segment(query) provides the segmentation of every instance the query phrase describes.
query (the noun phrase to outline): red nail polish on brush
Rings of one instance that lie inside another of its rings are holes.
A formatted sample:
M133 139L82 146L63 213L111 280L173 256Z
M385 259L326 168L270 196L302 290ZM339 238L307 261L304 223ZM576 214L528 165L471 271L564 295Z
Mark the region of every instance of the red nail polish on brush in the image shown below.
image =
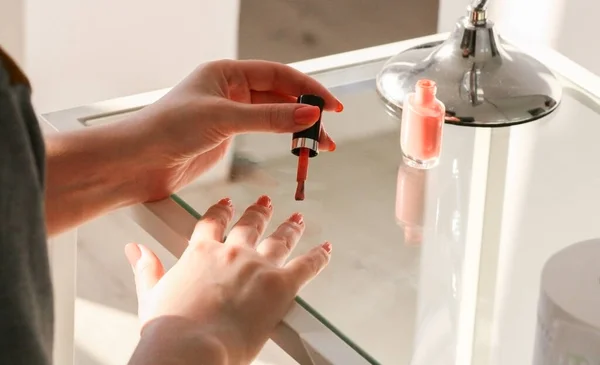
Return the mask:
M318 121L310 127L302 131L294 133L292 137L292 145L291 152L295 155L299 157L298 161L297 178L297 187L295 195L295 200L300 201L304 200L305 196L305 182L307 178L309 159L318 155L319 140L321 128L321 117L320 115ZM296 102L320 107L321 114L324 107L324 99L315 95L301 95Z

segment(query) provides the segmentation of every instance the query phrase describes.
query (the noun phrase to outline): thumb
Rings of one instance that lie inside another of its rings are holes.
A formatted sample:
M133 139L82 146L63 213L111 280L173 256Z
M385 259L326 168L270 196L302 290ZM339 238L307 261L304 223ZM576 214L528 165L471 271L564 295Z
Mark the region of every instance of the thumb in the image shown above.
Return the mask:
M164 274L164 267L154 252L142 245L131 243L125 246L125 253L128 260L131 265L134 272L138 300L140 300L143 295L154 287Z
M303 130L314 124L319 118L321 113L319 107L304 104L286 103L262 104L247 104L237 103L231 109L232 115L225 118L227 131L223 131L228 134L232 134L252 132L272 132L279 133L294 132Z

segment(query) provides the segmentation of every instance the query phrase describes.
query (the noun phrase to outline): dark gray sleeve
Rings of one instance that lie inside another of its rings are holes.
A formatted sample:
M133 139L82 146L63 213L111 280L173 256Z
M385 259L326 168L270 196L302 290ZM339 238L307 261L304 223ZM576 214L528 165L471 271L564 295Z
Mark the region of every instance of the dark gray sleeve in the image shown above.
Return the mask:
M52 291L49 268L44 217L44 146L37 120L30 102L30 89L26 78L10 58L0 50L0 364L22 365L44 365L52 363L53 318Z

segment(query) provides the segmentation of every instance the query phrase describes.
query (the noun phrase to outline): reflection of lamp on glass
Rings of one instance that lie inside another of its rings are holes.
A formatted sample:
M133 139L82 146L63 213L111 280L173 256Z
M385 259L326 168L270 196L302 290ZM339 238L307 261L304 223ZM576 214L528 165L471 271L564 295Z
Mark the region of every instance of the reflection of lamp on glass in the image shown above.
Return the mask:
M454 31L446 41L420 45L404 51L393 57L387 62L377 77L377 90L391 115L400 117L405 96L414 91L414 87L418 79L427 79L435 81L438 87L438 98L446 105L446 122L472 126L500 126L523 123L539 119L555 110L562 98L562 89L559 82L548 68L530 56L505 43L495 32L493 23L488 20L486 12L488 0L474 0L468 10L467 15L459 20Z
M411 167L405 164L399 166L397 181L396 202L396 216L397 222L402 228L404 232L404 242L406 245L417 246L421 244L423 233L423 224L425 200L425 188L427 173L428 171Z
M598 264L600 256L600 238L571 245L552 256L547 262L542 272L541 289L538 311L538 324L536 336L536 347L534 365L587 365L600 364L600 265Z

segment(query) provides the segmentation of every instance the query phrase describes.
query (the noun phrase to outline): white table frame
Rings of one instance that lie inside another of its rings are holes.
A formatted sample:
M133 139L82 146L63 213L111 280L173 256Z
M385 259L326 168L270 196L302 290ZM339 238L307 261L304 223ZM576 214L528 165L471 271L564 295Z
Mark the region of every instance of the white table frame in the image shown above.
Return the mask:
M469 225L472 231L467 234L466 253L474 263L464 276L474 290L467 293L466 304L461 312L462 332L459 336L457 359L462 364L470 364L482 354L480 349L475 349L476 317L482 309L477 307L478 292L486 289L480 287L478 280L482 254L481 247L482 238L494 233L499 228L484 219L488 212L498 209L498 204L502 204L502 199L486 200L487 192L496 191L501 195L503 188L489 178L494 172L489 171L490 160L494 160L494 147L489 144L490 129L482 128L477 131L476 142L488 147L487 152L475 156L473 162L480 172L473 174L473 186L482 187L471 192L471 212L480 214L469 214L479 220ZM365 365L370 363L353 348L310 313L307 309L296 303L271 337L279 346L301 364L318 365L338 364L349 365ZM73 364L74 306L76 291L77 232L73 231L50 241L50 253L56 300L56 327L55 364ZM179 257L185 248L195 223L195 218L173 200L169 199L158 202L142 204L128 208L128 216L138 225L149 233L175 256ZM135 111L159 99L168 89L125 97L43 115L42 120L57 131L66 131L84 128L88 120ZM325 57L291 64L302 72L313 74L386 59L405 49L421 44L446 39L447 33L429 36ZM589 92L593 96L600 97L600 81L596 76L553 50L532 47L526 44L520 46L553 70Z

